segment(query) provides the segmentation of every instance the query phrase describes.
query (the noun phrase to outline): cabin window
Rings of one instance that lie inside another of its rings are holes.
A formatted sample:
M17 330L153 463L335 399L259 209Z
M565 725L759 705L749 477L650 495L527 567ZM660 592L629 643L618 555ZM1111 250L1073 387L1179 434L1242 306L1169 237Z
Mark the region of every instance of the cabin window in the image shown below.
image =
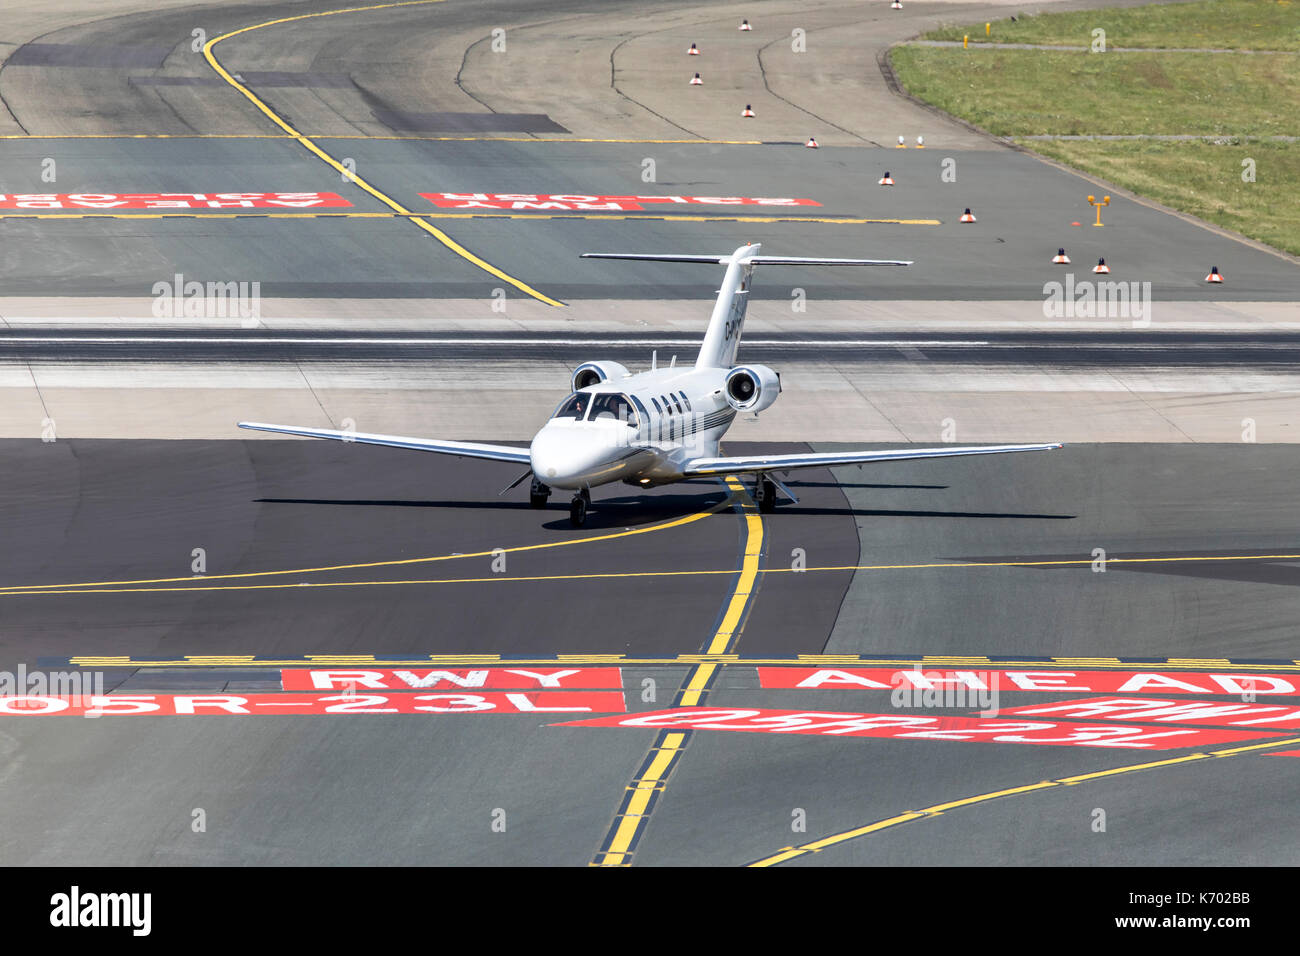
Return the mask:
M651 397L651 401L654 407L657 414L663 414L663 411L659 403L655 398Z
M644 422L648 423L650 419L649 413L643 402L635 395L633 394L628 396L638 411Z
M691 405L688 398L686 393L682 391L678 393L681 397L682 402L685 404L686 411L691 411Z
M678 413L684 414L684 412L680 401L675 394L671 396L676 406Z

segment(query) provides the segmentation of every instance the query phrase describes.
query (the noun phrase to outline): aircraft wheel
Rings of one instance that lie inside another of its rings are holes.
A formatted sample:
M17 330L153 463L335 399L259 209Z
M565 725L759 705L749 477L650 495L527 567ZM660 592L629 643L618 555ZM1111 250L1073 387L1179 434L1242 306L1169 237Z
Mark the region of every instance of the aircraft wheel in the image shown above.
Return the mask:
M774 512L776 504L776 489L774 484L769 480L764 477L760 480L756 502L761 513L770 513Z
M589 501L588 497L583 494L577 494L572 498L570 509L570 522L573 527L582 527L585 523L588 509Z
M530 490L530 504L532 508L540 509L545 507L550 496L551 492L550 488L546 485L533 478Z

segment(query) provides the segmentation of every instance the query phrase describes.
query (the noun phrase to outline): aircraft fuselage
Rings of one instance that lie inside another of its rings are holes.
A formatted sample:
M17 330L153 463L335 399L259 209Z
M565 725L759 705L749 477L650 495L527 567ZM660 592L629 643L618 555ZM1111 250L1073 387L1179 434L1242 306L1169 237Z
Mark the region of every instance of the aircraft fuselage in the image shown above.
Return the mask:
M683 463L692 458L716 456L719 441L738 413L725 398L726 369L684 367L659 369L599 383L572 393L536 435L530 446L531 465L538 480L553 488L576 490L621 481L647 486L681 480Z

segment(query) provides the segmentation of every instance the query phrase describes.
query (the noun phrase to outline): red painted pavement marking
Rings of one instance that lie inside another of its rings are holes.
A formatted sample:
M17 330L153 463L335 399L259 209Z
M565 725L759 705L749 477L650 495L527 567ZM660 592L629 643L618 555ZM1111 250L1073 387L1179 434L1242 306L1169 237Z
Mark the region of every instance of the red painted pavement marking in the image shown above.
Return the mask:
M254 192L250 193L151 193L129 194L88 193L68 194L0 194L0 209L167 209L213 210L231 208L293 208L350 207L351 203L334 193L314 192Z
M511 194L434 192L419 194L439 208L477 209L577 211L642 211L647 204L772 206L780 207L801 206L821 206L812 199L778 198L667 196L646 195L636 196L608 196L573 194Z
M629 716L614 716L566 722L550 726L657 728L738 731L764 733L900 739L922 739L1161 750L1270 738L1280 735L1257 731L1182 728L1171 730L1147 726L1125 726L1034 721L1013 721L967 717L718 708L693 708L656 711Z
M456 669L452 670L420 668L402 669L285 669L281 671L282 688L287 691L356 690L423 690L501 688L547 689L622 689L621 669L614 667L594 668L522 667L509 668Z
M1300 728L1300 707L1237 702L1196 701L1109 697L1101 697L998 710L1000 715L1039 716L1108 720L1143 721L1248 728L1257 727L1293 730Z
M1265 756L1277 756L1300 757L1300 750L1288 750L1286 751L1273 751L1265 754Z
M319 714L417 714L625 712L623 693L610 691L572 692L565 691L509 692L414 694L410 693L382 694L162 694L98 695L83 698L44 696L0 696L0 716L58 716L105 717L135 715L158 716L197 716Z
M757 667L761 687L771 689L821 689L825 690L906 688L927 690L934 686L964 686L972 690L983 690L995 683L998 689L1008 691L1133 693L1183 693L1288 695L1300 696L1297 675L1245 673L1195 673L1125 670L1036 671L989 668L980 669L818 668Z

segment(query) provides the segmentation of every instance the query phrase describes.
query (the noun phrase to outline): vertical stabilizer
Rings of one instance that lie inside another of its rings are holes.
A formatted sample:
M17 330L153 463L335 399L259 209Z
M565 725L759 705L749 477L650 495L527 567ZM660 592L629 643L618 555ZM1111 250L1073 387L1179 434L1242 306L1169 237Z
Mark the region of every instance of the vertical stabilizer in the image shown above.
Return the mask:
M746 313L754 264L750 258L759 253L761 247L758 243L740 247L730 258L696 363L696 368L731 368L734 364Z

